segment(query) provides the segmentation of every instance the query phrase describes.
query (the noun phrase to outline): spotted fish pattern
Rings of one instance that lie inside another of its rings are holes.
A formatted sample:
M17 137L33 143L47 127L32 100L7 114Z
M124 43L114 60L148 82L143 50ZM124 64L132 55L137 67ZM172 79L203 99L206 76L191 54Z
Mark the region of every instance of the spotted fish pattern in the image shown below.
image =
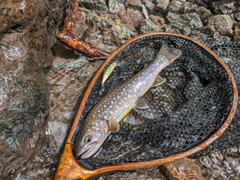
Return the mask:
M86 118L82 126L78 135L75 148L75 152L76 156L81 156L82 159L87 158L91 156L96 153L111 132L116 133L119 129L119 124L130 111L134 108L148 108L148 106L141 97L152 87L158 86L166 80L157 75L162 71L163 67L164 68L171 64L175 59L181 55L181 51L177 49L169 49L166 45L162 45L162 46L157 55L155 60L147 67L142 70L127 81L121 85L117 87L108 93L91 109Z

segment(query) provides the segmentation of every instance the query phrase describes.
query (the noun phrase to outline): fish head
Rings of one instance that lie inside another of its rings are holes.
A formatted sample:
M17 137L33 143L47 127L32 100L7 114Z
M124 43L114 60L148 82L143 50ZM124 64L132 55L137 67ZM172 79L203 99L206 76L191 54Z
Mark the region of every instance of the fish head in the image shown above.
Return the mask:
M106 121L102 120L96 120L95 123L94 123L83 129L83 132L82 130L77 138L77 140L75 150L75 152L76 156L80 156L82 160L83 159L88 158L95 154L99 149L103 143L106 139L109 133L108 132L108 126Z

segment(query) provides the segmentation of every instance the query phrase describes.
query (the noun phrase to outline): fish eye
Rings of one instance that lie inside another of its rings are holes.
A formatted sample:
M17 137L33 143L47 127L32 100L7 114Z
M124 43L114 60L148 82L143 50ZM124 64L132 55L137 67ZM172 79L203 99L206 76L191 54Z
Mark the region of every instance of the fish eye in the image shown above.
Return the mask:
M85 144L86 143L90 143L92 140L92 136L91 135L87 135L84 139Z

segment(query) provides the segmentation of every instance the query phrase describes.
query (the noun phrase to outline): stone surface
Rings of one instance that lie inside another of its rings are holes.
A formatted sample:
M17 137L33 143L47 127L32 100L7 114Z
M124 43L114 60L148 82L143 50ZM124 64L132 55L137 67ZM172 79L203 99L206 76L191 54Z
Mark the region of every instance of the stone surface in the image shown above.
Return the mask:
M142 33L157 32L163 31L163 29L159 26L155 24L149 19L146 19L142 21L140 25L140 32Z
M235 24L234 27L234 31L233 40L236 41L240 41L240 24Z
M81 0L82 5L86 8L89 9L102 13L106 13L108 10L107 4L106 4L105 0L97 0L93 1L85 0ZM80 5L81 7L81 4Z
M174 26L183 31L184 34L190 34L191 31L197 29L201 28L202 27L202 23L200 18L198 14L196 13L189 13L180 15L173 13L169 12L167 16L167 18L170 22Z
M24 1L18 1L11 0L7 1L0 1L0 20L1 24L0 29L0 33L8 31L10 29L16 30L18 31L22 31L24 27L30 24L31 19L37 14L37 11L34 11L34 8L36 8L36 4L35 4L34 0ZM1 39L1 35L0 37Z
M226 150L218 151L205 156L199 157L197 162L201 165L202 173L205 179L239 179L240 177L239 171L240 165L240 159L239 157L240 151L239 147L233 147ZM216 173L211 173L211 172L215 172Z
M231 14L235 9L234 4L237 3L233 0L223 0L219 1L212 1L211 3L212 9L213 7L214 12L218 14L218 13L222 14L220 13L227 14Z
M51 65L53 58L51 51L52 46L56 40L56 26L62 23L64 1L55 1L54 3L46 0L40 2L32 0L27 1L23 0L10 0L8 1L0 1L0 68L0 135L1 139L0 156L0 179L14 179L27 171L31 172L34 169L31 163L32 156L36 157L40 157L42 148L49 143L45 134L44 126L45 120L48 113L48 108L49 86L46 78L48 69ZM51 168L48 168L48 171L42 172L45 176L49 176ZM39 163L38 169L41 165L43 169L46 166ZM50 157L51 163L54 161ZM48 164L50 161L46 160Z
M109 12L112 13L119 13L120 11L124 11L125 10L125 6L124 5L121 1L115 0L109 0L108 3Z
M203 180L203 178L202 173L200 168L193 160L186 158L182 158L184 159L180 159L171 163L164 164L162 167L164 173L165 173L173 179L189 180L190 179L199 180Z
M157 7L165 11L167 9L169 2L169 0L160 0L156 6Z
M142 1L140 0L126 0L126 5L130 7L133 7L139 10L141 10L142 6Z
M46 12L44 5L49 5L47 1L44 2L38 7L35 1L21 2L8 1L7 5L2 1L2 7L7 6L12 13L6 14L6 16L9 21L3 30L8 32L0 35L1 39L0 47L1 57L1 70L0 68L1 97L2 101L0 110L1 136L9 145L14 146L24 141L32 131L32 129L38 125L40 120L48 113L48 103L47 99L48 95L48 88L46 79L46 75L43 70L51 63L52 59L50 48L53 44L55 39L50 37L55 34L48 34L47 21L43 20ZM49 22L48 30L55 30L50 21ZM5 24L5 19L1 16L0 23ZM33 9L38 9L38 11L33 11ZM42 18L40 15L42 12Z
M186 1L187 0L174 0L170 2L169 5L169 11L172 12L177 12L184 13L185 11L185 9L186 5L185 7Z
M221 35L229 36L233 34L233 29L232 31L233 23L232 18L228 15L217 15L213 16L209 18L208 27L210 27L214 32L214 34L219 33Z

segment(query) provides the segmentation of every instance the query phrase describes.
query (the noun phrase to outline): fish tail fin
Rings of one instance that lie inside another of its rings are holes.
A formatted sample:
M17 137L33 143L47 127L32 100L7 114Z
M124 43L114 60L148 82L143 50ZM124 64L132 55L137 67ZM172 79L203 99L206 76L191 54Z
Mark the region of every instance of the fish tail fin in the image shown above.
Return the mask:
M164 59L166 58L169 63L173 62L173 61L181 55L182 51L179 49L173 49L168 47L167 45L163 44L159 51L157 55L157 59L162 56L166 57Z

